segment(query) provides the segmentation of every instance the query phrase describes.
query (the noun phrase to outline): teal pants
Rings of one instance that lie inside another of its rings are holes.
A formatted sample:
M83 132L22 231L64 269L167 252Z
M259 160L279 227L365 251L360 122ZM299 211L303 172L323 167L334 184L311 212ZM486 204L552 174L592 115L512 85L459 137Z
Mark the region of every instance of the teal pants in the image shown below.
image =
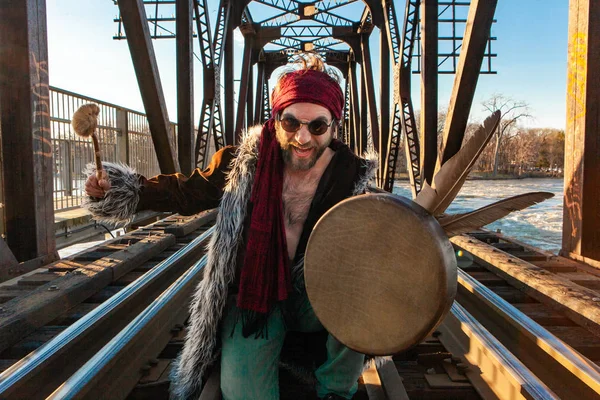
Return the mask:
M279 400L279 375L278 363L284 340L287 331L313 332L324 329L316 317L305 294L293 293L290 298L275 309L268 320L268 338L243 337L241 331L241 322L235 323L235 301L230 301L225 314L221 333L222 346L221 361L221 388L223 400ZM317 395L321 398L330 392L348 399L352 397L357 389L357 382L363 367L364 355L348 349L329 334L326 344L327 360L314 372L317 379Z

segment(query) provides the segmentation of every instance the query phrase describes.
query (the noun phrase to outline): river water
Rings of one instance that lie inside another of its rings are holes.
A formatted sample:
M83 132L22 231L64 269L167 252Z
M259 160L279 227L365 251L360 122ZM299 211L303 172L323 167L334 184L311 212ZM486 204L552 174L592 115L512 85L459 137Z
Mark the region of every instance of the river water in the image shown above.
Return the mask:
M487 226L486 228L494 231L500 229L502 233L537 247L557 253L561 246L562 235L563 179L532 179L508 180L473 180L467 181L447 211L451 213L459 213L468 212L508 197L529 192L544 191L553 193L555 197L521 211L512 213L506 217ZM393 193L411 198L409 181L397 181Z

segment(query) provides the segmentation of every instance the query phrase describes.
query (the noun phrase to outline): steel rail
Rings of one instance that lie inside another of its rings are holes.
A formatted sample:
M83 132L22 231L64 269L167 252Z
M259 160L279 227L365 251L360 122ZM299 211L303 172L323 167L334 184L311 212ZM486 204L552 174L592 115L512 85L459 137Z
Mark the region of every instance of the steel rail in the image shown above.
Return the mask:
M600 396L600 368L515 307L463 271L459 269L458 274L458 281L459 287L457 300L470 312L497 338L531 370L563 398L586 398L591 395Z
M169 268L197 249L215 231L213 226L188 244L164 260L109 299L84 316L48 342L0 374L0 398L5 398L14 393L17 387L22 385L38 375L42 369L54 362L73 346L76 341L80 340L91 331L102 321L106 321L121 307L132 299L138 293L161 279ZM35 384L38 388L42 384L37 380Z
M206 254L156 299L93 357L46 399L65 399L84 398L96 389L106 391L103 396L110 395L110 390L107 383L110 379L110 373L115 373L114 366L119 364L120 358L126 356L132 350L128 348L132 343L139 342L138 337L149 329L152 323L156 323L162 313L168 313L169 309L184 292L192 288L207 262Z
M438 329L442 333L439 338L443 345L455 355L461 354L471 365L466 372L467 377L483 398L501 398L547 400L560 398L541 381L516 357L511 353L483 326L456 301L451 308L451 312Z

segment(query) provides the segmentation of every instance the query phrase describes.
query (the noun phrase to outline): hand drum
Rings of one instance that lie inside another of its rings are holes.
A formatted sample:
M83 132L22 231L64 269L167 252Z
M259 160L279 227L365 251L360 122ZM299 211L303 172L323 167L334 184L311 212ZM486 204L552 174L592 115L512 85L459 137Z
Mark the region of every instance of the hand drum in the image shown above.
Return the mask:
M348 347L359 352L372 355L389 355L401 352L419 343L431 333L448 312L456 294L457 270L453 248L445 233L432 215L411 200L388 194L367 194L345 200L326 212L317 223L309 239L305 259L305 278L307 294L317 316L328 332Z

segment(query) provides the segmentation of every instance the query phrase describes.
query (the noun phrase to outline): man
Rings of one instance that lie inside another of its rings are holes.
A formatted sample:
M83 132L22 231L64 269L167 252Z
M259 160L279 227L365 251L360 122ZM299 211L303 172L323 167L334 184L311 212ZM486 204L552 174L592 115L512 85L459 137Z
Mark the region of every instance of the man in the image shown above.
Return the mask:
M146 179L123 167L105 163L106 177L98 182L92 170L85 187L90 198L85 205L96 217L114 221L129 219L133 212L148 209L191 214L219 206L220 210L208 251L208 264L191 304L191 316L184 347L173 374L172 394L176 398L197 398L208 371L220 357L222 399L279 399L278 363L286 331L310 332L324 329L317 319L307 299L303 281L303 258L309 236L316 222L330 208L347 197L363 193L376 168L375 161L365 161L355 156L344 144L333 138L342 115L344 97L338 81L328 74L322 61L313 55L302 59L302 68L282 74L272 94L272 118L261 127L250 128L237 148L227 147L217 152L206 171L195 170L189 178L180 174L164 175ZM357 389L357 380L363 368L364 356L346 348L330 335L326 340L326 361L315 370L318 398L337 399L351 398Z

